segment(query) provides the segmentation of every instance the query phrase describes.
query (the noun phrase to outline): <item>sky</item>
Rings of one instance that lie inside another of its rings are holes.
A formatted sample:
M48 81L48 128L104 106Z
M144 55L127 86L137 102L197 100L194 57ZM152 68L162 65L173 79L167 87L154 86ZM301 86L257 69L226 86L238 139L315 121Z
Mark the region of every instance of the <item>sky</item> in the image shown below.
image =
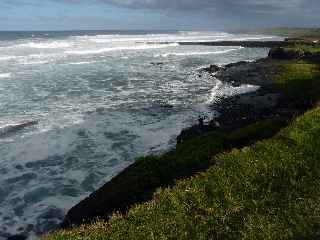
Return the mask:
M128 30L206 30L216 30L246 28L273 27L320 27L320 0L0 0L0 30L78 30L82 29L89 30L107 29Z

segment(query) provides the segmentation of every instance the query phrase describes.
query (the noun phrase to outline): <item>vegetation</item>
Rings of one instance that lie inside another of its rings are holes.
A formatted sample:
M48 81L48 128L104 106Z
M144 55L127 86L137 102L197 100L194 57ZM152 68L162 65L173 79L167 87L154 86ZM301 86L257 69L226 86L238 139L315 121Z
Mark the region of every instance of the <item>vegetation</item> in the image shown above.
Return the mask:
M116 215L108 222L99 221L91 225L86 225L67 231L61 231L45 238L54 240L71 239L240 239L315 239L319 237L320 229L320 160L320 108L316 108L298 119L290 126L271 139L260 142L253 146L219 155L210 161L218 163L207 171L187 180L181 181L175 186L171 188L160 189L155 193L152 201L132 207L126 216Z
M293 53L301 58L305 58L309 59L313 57L318 57L320 54L320 44L316 45L311 45L300 43L295 43L295 44L287 46L288 47L282 47L283 51L287 54L289 53Z
M212 165L211 157L233 147L245 146L262 139L270 137L277 133L281 128L287 125L287 121L280 119L276 119L272 120L261 121L229 133L225 133L214 131L202 136L195 137L181 144L177 145L176 150L164 154L159 156L150 156L139 158L136 163L136 172L139 173L139 177L143 176L144 181L149 183L153 182L156 186L161 186L169 184L175 179L191 175L207 168Z
M297 51L301 52L306 55L320 54L320 45L313 46L309 45L301 44L296 44L290 48L288 49L295 49Z
M275 76L274 79L277 85L291 98L294 103L300 104L309 105L320 100L320 65L313 63L309 63L302 61L298 62L282 64L280 67L280 73Z
M227 135L227 143L231 147L240 147L247 146L253 144L257 141L269 138L273 136L282 128L286 126L287 126L288 122L287 120L279 118L263 120L247 126L233 131Z
M264 29L257 31L260 33L265 34L269 34L287 37L302 38L306 39L311 38L319 38L320 36L320 28L270 28L268 29Z

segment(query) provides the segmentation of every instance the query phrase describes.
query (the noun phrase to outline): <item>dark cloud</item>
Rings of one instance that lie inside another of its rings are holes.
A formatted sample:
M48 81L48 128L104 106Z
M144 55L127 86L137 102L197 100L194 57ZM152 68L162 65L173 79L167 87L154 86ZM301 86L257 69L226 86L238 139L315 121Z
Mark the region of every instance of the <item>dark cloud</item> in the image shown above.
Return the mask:
M92 18L115 16L114 11L118 11L123 14L122 23L127 23L127 19L130 18L128 25L133 24L137 18L138 18L144 28L153 28L152 21L158 27L177 28L201 27L206 28L242 27L275 26L306 26L319 27L320 19L320 0L0 0L0 8L22 9L26 6L34 8L34 13L43 12L38 8L46 5L46 9L50 9L51 6L61 5L58 10L46 11L42 13L50 16L55 14L63 9L67 9L72 12L73 16L77 16L77 10L86 8L99 9L97 12L93 11L89 11L78 15L83 19L87 17ZM115 6L120 9L116 9L110 6ZM100 12L105 10L105 15ZM149 17L143 17L146 13ZM122 11L124 9L131 9L131 11L126 10ZM149 14L154 14L152 18Z
M183 10L192 10L215 9L222 9L226 10L229 8L230 10L253 11L266 11L283 10L287 9L288 10L297 9L302 6L317 3L318 7L320 6L320 1L316 0L99 0L111 4L113 4L122 7L132 8L137 9L141 8L152 9L160 9Z
M320 22L320 0L95 0L120 7L135 9L147 9L163 11L171 13L179 13L188 14L193 13L209 16L213 19L220 19L224 18L230 25L234 24L239 26L239 21L243 24L247 23L259 25L282 25L299 26L317 25L316 19Z

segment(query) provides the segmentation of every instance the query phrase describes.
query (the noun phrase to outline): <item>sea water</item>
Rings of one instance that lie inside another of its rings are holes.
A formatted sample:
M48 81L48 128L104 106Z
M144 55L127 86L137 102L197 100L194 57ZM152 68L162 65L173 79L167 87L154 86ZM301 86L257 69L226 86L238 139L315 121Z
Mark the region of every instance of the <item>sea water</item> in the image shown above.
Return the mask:
M176 137L182 129L196 123L199 114L215 115L208 107L222 95L232 95L254 90L259 86L244 85L239 87L233 87L208 74L201 72L200 68L213 64L221 65L243 60L250 61L266 56L269 49L257 48L197 46L181 46L178 42L198 42L228 40L279 40L275 37L256 35L237 35L220 32L193 32L163 31L159 32L137 31L75 31L71 32L0 32L0 239L16 234L28 235L30 239L56 228L63 218L68 209L105 183L134 161L136 157L152 153L160 153L174 147ZM30 121L34 123L26 127L14 127Z

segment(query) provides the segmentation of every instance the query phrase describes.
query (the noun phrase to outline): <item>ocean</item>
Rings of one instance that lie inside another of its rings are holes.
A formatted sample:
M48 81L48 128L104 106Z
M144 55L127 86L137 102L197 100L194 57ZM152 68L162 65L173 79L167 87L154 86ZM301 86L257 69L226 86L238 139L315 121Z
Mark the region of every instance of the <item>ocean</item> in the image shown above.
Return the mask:
M252 61L268 55L268 49L260 48L193 46L181 46L178 42L197 42L227 40L279 40L278 37L258 35L232 34L220 32L162 31L73 31L69 32L0 32L0 239L6 239L9 235L22 234L32 239L57 227L62 220L67 210L101 186L133 162L136 157L148 154L158 154L175 146L176 138L182 129L196 123L199 115L207 115L210 119L217 113L209 107L221 96L229 96L255 90L258 86L243 85L235 87L223 82L211 75L201 72L201 68L214 64L221 65L239 61Z

